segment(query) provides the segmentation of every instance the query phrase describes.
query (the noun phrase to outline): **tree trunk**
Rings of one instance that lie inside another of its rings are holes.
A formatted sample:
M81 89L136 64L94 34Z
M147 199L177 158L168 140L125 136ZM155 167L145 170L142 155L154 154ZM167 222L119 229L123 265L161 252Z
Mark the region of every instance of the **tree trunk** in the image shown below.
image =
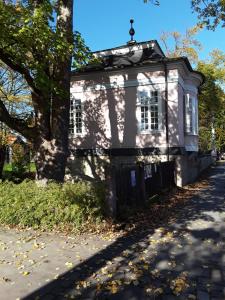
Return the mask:
M47 140L43 138L42 139L38 139L35 143L34 147L35 151L35 161L37 172L36 178L38 181L41 180L47 181L52 180L59 182L63 182L65 173L65 169L67 158L67 149L66 145L58 145L60 141L52 140Z
M35 112L35 123L34 127L30 127L24 120L16 119L10 115L2 101L0 101L0 120L21 134L33 143L35 154L35 160L37 171L37 180L44 181L54 180L63 183L68 153L69 116L70 94L70 79L71 73L72 49L65 53L56 54L53 61L49 62L49 66L42 70L50 81L49 88L46 89L46 85L38 84L38 80L34 80L29 69L27 69L20 64L14 62L8 54L3 51L0 46L0 58L10 67L24 76L32 91L32 101ZM57 0L57 13L56 30L62 40L62 45L65 42L72 46L74 42L73 35L73 0ZM41 53L36 57L43 65ZM42 5L42 1L35 1L34 6Z
M5 146L1 146L0 149L0 178L2 178L2 174L5 161L6 155L6 148Z
M35 162L36 164L37 173L36 180L42 180L46 181L53 180L59 182L64 182L65 169L68 155L68 141L69 119L69 112L70 94L66 93L60 97L54 96L52 100L52 110L49 115L48 111L43 114L40 114L37 119L37 123L38 131L36 139L34 139ZM68 85L70 81L68 77L67 84ZM65 87L66 85L65 81L64 83ZM69 90L68 86L66 90Z
M39 120L36 121L39 128L39 137L34 144L34 149L36 153L35 159L37 171L37 180L42 180L46 181L53 180L60 182L64 182L65 170L68 154L69 117L70 99L70 88L71 68L72 56L68 55L67 57L57 61L54 66L53 79L57 83L58 93L52 91L49 99L49 104L50 110L44 111L41 112ZM73 19L73 0L62 0L59 7L57 21L57 30L61 33L62 37L64 36L68 42L73 43L72 25Z

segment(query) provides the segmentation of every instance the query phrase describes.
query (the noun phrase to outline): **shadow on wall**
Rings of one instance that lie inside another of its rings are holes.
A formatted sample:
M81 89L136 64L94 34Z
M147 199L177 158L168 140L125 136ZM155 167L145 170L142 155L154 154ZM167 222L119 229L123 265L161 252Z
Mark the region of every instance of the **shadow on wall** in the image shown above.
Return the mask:
M137 125L136 114L136 105L137 89L136 87L128 88L116 88L110 89L109 86L113 84L113 80L109 76L104 74L103 76L87 82L84 87L85 93L85 103L84 105L85 119L84 123L85 127L85 132L84 136L78 136L71 142L72 154L74 149L93 149L91 154L88 152L82 155L75 157L75 161L71 163L72 173L84 178L87 179L101 180L104 176L105 169L114 163L114 155L113 157L108 149L133 148L136 146ZM98 84L101 84L101 90L96 91L87 91ZM131 80L130 76L123 75L123 81ZM132 80L138 79L132 76Z
M84 108L85 116L84 120L85 128L85 134L81 136L76 136L71 142L71 153L76 153L74 159L70 159L68 164L69 172L76 176L91 180L101 180L104 176L104 171L107 166L120 163L119 152L121 148L166 147L165 136L165 96L163 91L160 93L163 99L162 110L162 115L163 131L155 134L139 134L138 129L136 113L137 107L137 95L138 91L136 86L123 88L119 87L109 88L109 86L114 84L114 78L105 73L101 77L99 75L94 79L86 81L84 86L85 96ZM169 107L169 112L171 123L169 127L169 135L172 137L169 143L179 145L179 139L177 111L173 107ZM138 81L138 74L132 73L133 74L129 74L118 75L121 82L134 81ZM123 162L135 163L137 159L136 155L135 156L123 157ZM142 76L149 81L149 84L155 87L149 72L143 72ZM109 149L118 149L118 156L112 155ZM79 149L91 149L91 153L87 151L84 153L79 152ZM101 90L92 90L96 85L101 85ZM172 90L168 96L174 98L174 91ZM158 72L157 76L162 77L162 72Z

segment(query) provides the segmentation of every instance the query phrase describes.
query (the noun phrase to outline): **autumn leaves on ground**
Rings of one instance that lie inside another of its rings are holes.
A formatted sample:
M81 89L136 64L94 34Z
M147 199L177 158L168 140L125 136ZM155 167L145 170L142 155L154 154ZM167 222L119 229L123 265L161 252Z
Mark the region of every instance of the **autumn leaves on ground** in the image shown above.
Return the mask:
M195 234L195 229L191 227L194 223L198 230L203 226L204 231L205 222L196 215L194 198L211 192L211 184L206 177L201 179L196 183L188 186L184 189L178 189L169 195L165 195L143 212L138 212L125 223L109 224L90 229L90 232L80 235L53 233L38 233L31 230L7 229L2 228L0 233L1 249L1 299L77 299L199 299L198 278L203 279L206 292L210 291L212 279L206 276L211 268L210 262L213 244L216 248L216 258L220 258L223 252L224 245L209 236L199 239ZM204 258L200 256L203 252L200 246L204 248ZM220 210L225 209L221 205Z

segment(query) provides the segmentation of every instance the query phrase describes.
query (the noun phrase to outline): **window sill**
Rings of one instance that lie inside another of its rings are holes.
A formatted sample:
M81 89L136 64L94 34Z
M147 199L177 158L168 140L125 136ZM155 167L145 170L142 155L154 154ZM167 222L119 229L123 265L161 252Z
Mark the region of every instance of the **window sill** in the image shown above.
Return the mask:
M78 133L74 134L69 134L69 139L71 139L79 137L83 137L86 135L83 133Z
M196 133L189 133L185 132L184 135L187 136L198 136L200 134Z
M137 133L141 135L154 134L160 134L164 132L163 130L153 130L149 131L140 131Z

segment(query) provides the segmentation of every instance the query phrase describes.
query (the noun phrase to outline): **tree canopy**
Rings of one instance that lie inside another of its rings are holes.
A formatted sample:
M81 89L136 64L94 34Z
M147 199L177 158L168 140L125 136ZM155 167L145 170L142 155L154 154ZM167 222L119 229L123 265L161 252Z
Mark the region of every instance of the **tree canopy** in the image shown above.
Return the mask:
M225 65L225 54L218 50L214 50L211 54L211 59L207 61L200 61L198 64L198 70L204 74L206 79L204 84L201 89L201 92L199 96L199 126L200 148L203 150L211 149L212 145L212 129L215 130L215 145L218 150L224 151L225 149L225 89L224 91L225 83L224 69Z
M198 62L199 56L198 58L198 53L202 46L201 44L196 37L196 36L201 29L201 27L197 26L193 26L195 27L189 28L186 30L185 34L181 34L181 33L177 31L167 32L163 32L160 37L160 39L165 49L166 56L171 57L176 57L187 56L191 62L196 64ZM171 42L172 39L172 44Z
M223 27L225 27L225 0L192 0L191 3L193 10L197 13L201 24L206 25L207 28L210 29L214 30L219 24Z

